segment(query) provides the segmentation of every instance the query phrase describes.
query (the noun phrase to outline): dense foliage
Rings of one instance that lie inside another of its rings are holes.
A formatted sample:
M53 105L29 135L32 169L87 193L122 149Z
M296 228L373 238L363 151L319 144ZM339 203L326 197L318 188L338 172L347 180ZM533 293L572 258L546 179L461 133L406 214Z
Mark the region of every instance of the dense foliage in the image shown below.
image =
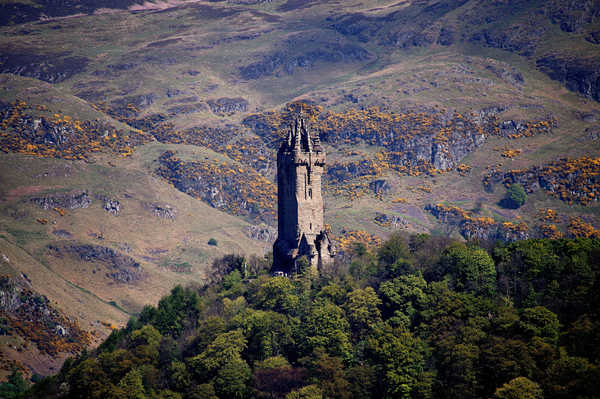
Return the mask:
M60 373L37 384L29 394L37 397L86 398L487 398L596 398L600 382L600 240L591 238L550 240L541 239L494 245L452 242L442 237L395 235L374 250L359 244L342 254L333 266L316 277L308 273L290 278L268 276L269 261L229 256L214 263L222 279L202 289L177 287L155 307L147 307L123 329L114 331L96 351L66 362Z
M526 193L523 187L519 184L514 183L509 186L505 196L501 202L500 205L506 208L515 209L520 207L525 204L527 197Z

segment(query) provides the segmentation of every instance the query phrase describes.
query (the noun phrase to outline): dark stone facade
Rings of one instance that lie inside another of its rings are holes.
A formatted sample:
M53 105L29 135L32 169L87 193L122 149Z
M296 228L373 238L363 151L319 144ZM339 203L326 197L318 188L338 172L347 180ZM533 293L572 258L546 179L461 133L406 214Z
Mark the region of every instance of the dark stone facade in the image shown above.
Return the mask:
M277 156L278 208L278 237L274 245L274 261L273 270L287 273L298 272L298 260L305 255L311 268L318 269L332 262L335 253L335 249L323 225L323 201L321 193L321 181L325 164L325 152L322 148L318 134L312 137L305 122L302 118L297 118L290 128L287 138L280 146Z

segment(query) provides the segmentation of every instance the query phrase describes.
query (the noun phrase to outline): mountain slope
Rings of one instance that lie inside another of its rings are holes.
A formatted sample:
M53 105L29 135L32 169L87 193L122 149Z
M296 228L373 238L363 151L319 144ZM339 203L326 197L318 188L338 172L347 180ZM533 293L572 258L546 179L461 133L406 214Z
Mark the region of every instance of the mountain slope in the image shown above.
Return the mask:
M7 256L20 251L29 257L3 266L11 277L30 276L34 291L47 296L67 316L77 320L83 330L106 334L111 324L119 325L178 283L205 284L216 272L211 261L227 253L265 254L274 240L275 150L292 114L301 110L326 145L328 168L325 187L325 218L343 250L359 239L373 245L397 229L475 239L508 241L523 237L599 236L600 221L598 212L600 111L597 83L599 12L596 2L518 0L312 1L280 0L268 1L100 2L55 3L35 0L2 2L0 37L0 174L0 228ZM515 210L501 207L505 184L521 182L529 192L525 206ZM49 277L66 288L66 294L42 287ZM49 371L27 362L36 372Z

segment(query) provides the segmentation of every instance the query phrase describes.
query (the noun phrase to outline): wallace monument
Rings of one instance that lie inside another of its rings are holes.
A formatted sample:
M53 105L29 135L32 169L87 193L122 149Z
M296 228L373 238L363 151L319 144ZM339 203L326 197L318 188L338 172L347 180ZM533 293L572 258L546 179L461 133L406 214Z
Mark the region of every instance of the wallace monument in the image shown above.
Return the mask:
M320 268L332 262L335 250L323 223L323 201L321 193L321 179L325 164L325 152L321 146L318 132L312 138L307 125L303 117L297 117L290 127L287 137L280 146L277 156L278 210L278 237L274 244L274 259L273 270L285 273L299 272L297 262L301 257L305 256L311 268Z

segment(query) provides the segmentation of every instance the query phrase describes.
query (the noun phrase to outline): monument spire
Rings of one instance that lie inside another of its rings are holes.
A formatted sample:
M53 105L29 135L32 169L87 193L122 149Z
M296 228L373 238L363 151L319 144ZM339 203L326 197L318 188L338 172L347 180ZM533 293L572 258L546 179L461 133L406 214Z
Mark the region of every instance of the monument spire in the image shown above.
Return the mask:
M286 273L297 271L297 261L304 256L311 268L317 269L331 263L336 251L323 224L323 201L321 193L321 180L325 164L325 153L321 147L318 133L311 135L308 124L299 114L290 126L286 141L282 143L277 156L278 210L278 237L274 245L274 271L280 271Z

